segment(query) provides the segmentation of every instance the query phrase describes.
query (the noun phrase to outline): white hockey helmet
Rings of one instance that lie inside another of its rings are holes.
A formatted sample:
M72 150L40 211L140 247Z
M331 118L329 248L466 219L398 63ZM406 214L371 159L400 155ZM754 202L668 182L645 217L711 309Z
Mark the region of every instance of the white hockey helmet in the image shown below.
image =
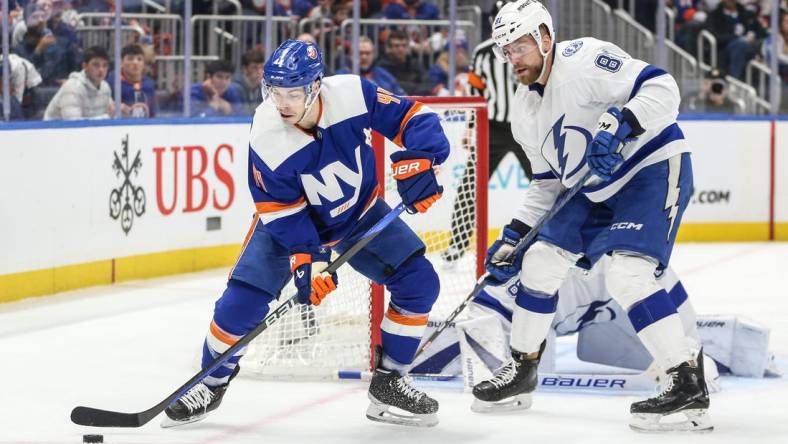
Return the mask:
M498 13L493 23L492 37L495 42L494 51L497 57L503 62L507 61L503 53L502 48L518 39L524 35L529 34L535 39L543 58L551 51L543 52L541 46L542 34L540 30L540 25L545 25L551 38L555 39L552 17L544 5L537 0L517 0L517 1L505 4Z

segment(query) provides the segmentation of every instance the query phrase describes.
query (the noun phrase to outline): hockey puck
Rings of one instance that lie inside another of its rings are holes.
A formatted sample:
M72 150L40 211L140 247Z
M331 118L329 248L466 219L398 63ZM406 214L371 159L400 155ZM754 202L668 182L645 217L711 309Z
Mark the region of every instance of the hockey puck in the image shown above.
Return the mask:
M83 443L103 443L103 435L91 434L85 434L87 435L83 435Z

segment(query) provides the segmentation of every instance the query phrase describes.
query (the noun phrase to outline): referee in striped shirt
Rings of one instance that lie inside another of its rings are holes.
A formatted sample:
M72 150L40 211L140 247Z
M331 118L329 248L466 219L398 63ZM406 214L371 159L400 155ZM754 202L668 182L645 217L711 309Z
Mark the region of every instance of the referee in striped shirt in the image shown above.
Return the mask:
M494 42L491 38L475 47L468 81L471 95L484 96L488 103L489 132L488 177L492 177L504 156L509 152L514 152L529 181L532 176L530 164L523 150L512 136L510 120L510 107L518 81L512 73L511 65L498 60L493 52ZM448 249L443 251L442 258L449 263L462 257L470 244L475 218L475 191L473 177L475 166L475 153L470 154L452 214L452 236ZM507 1L497 0L490 12L489 19L491 23L500 9Z

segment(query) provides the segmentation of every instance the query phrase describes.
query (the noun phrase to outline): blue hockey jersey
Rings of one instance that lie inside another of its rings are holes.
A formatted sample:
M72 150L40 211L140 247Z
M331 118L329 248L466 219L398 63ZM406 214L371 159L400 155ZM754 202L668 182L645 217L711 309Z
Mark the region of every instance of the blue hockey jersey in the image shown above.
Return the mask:
M449 143L442 130L438 116L422 104L392 94L357 76L339 75L323 79L318 99L313 106L319 107L318 125L309 131L284 123L272 102L264 101L256 110L250 136L248 182L260 219L274 239L292 252L322 245L333 245L349 234L357 221L378 195L375 153L371 147L371 131L375 130L401 147L435 154L437 164L443 163L449 153Z

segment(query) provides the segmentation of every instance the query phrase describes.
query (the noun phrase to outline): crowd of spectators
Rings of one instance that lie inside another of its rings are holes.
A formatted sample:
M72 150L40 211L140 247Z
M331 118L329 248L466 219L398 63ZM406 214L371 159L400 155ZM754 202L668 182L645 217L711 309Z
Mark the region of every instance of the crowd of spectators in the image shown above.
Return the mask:
M788 49L784 43L788 35L788 0L780 0L780 10L773 11L773 0L668 0L667 6L675 11L675 40L678 45L692 55L709 62L716 55L717 63L712 74L718 76L715 84L724 86L723 95L727 96L728 86L727 75L744 82L747 77L747 66L751 61L756 60L769 64L772 56L772 41L777 38L779 74L782 78L782 109L788 109ZM635 4L634 18L654 33L656 25L657 0L640 0ZM711 46L707 44L700 46L698 37L703 30L712 34L716 43L716 54L711 54ZM705 80L695 103L706 103L708 98L715 95L708 92L709 82ZM780 30L776 36L770 35L770 22L772 14L778 14ZM725 105L720 102L720 106L708 105L720 112L731 109L729 101L724 101ZM686 100L683 106L688 110L694 110L693 106ZM619 0L605 0L614 7L618 4Z
M11 119L44 120L112 117L117 113L124 118L143 118L183 114L182 78L165 78L156 63L156 56L177 54L169 36L156 34L133 20L125 20L123 24L140 28L139 34L124 37L120 63L120 103L114 104L115 82L112 55L99 45L83 49L78 30L82 24L80 14L88 12L113 12L117 0L9 0L11 53L7 62L10 76ZM676 43L696 56L698 32L705 29L716 36L719 62L713 78L706 79L690 107L690 100L685 100L685 108L700 109L704 107L735 110L725 99L717 106L719 94L711 92L711 83L727 92L726 74L743 80L749 60L759 59L767 63L776 56L780 74L788 86L788 12L780 11L780 33L771 36L768 28L771 0L668 0L668 6L676 11ZM358 49L361 75L395 94L430 95L464 94L467 90L467 75L472 48L461 32L454 42L448 42L446 32L423 26L388 26L364 31ZM204 77L195 80L189 92L192 116L251 115L262 99L260 84L265 57L261 44L249 46L235 63L226 60L201 60L196 63ZM328 39L326 29L336 30L352 13L352 0L275 0L273 15L290 17L294 20L313 19L321 25L310 27L296 38L317 42L323 48L327 74L351 72L351 44L334 31ZM439 7L428 0L361 0L361 17L400 19L436 20L442 17ZM193 0L193 14L238 14L231 1ZM638 0L634 16L647 27L654 29L657 0ZM267 2L263 0L240 0L243 15L264 15ZM123 12L150 12L148 5L141 0L123 0ZM455 83L449 84L449 52L452 44L455 51ZM171 0L172 13L181 13L186 0ZM771 43L776 38L778 50L774 55ZM616 8L621 0L605 0Z

